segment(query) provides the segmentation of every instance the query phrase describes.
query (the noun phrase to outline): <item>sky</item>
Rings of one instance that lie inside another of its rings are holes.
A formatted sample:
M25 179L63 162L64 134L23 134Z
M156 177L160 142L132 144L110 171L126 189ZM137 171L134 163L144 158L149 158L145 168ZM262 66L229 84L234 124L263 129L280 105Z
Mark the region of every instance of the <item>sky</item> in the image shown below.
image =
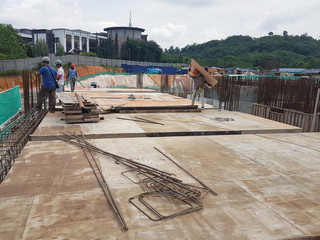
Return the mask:
M234 35L247 35L256 38L266 36L271 32L281 36L285 30L290 35L301 35L306 33L316 39L320 39L320 30L319 26L320 20L320 0L314 0L138 0L59 0L0 0L0 23L10 24L15 28L44 29L62 28L71 29L79 29L91 32L103 32L103 28L115 26L129 26L130 11L132 26L145 29L143 33L148 35L148 40L152 40L159 44L162 49L168 48L172 46L182 48L188 45L199 44L213 40L221 40Z

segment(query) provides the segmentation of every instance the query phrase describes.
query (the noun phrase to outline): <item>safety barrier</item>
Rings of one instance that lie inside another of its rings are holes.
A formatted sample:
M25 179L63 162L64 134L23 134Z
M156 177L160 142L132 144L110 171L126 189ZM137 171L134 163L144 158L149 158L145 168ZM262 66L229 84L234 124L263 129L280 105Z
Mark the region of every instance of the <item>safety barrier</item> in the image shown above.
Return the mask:
M253 104L253 111L252 113L253 115L265 118L294 126L295 126L299 127L303 129L303 132L309 132L311 129L313 114L308 114L301 112L293 110L275 107L268 106L259 104ZM314 131L319 133L320 129L320 113L316 114L316 122Z

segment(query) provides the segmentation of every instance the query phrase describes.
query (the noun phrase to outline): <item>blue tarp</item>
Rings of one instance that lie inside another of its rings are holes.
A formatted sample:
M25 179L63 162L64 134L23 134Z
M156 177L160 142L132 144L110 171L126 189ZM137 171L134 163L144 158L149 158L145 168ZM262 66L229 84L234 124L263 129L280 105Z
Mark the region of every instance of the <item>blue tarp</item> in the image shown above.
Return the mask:
M131 73L136 73L134 74L142 73L146 73L148 68L152 69L153 68L158 68L162 70L162 74L166 74L173 75L177 74L177 68L173 67L155 66L146 66L132 65L122 64L122 68L125 69L126 72Z

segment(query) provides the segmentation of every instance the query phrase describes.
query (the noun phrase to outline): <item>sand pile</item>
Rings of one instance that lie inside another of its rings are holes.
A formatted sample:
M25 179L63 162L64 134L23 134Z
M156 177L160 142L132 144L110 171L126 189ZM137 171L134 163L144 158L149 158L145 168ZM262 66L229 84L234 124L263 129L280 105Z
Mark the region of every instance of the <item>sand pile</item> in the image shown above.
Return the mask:
M81 81L82 86L88 88L90 88L92 83L96 83L98 87L102 88L109 87L117 87L124 86L132 88L136 88L137 76L135 75L99 75L101 76L97 76L90 78ZM143 85L144 87L149 86L156 86L155 82L147 75L143 75ZM77 83L76 87L81 87L80 83Z

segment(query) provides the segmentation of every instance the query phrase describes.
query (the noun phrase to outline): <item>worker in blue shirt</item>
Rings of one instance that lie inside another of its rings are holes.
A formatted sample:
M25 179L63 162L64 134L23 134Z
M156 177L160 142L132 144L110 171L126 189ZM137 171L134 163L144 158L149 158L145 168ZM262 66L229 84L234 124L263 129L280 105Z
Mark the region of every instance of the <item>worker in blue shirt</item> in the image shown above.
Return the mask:
M68 70L67 75L67 82L69 78L71 92L74 92L75 84L78 79L78 74L76 69L75 68L75 64L71 64L71 68Z
M50 58L48 57L43 57L42 62L42 66L39 72L42 76L42 80L43 84L41 87L35 108L37 110L41 110L44 99L48 94L49 98L49 112L54 113L55 111L55 107L56 101L55 97L56 87L56 81L57 73L56 69L52 67L49 63L50 63Z

